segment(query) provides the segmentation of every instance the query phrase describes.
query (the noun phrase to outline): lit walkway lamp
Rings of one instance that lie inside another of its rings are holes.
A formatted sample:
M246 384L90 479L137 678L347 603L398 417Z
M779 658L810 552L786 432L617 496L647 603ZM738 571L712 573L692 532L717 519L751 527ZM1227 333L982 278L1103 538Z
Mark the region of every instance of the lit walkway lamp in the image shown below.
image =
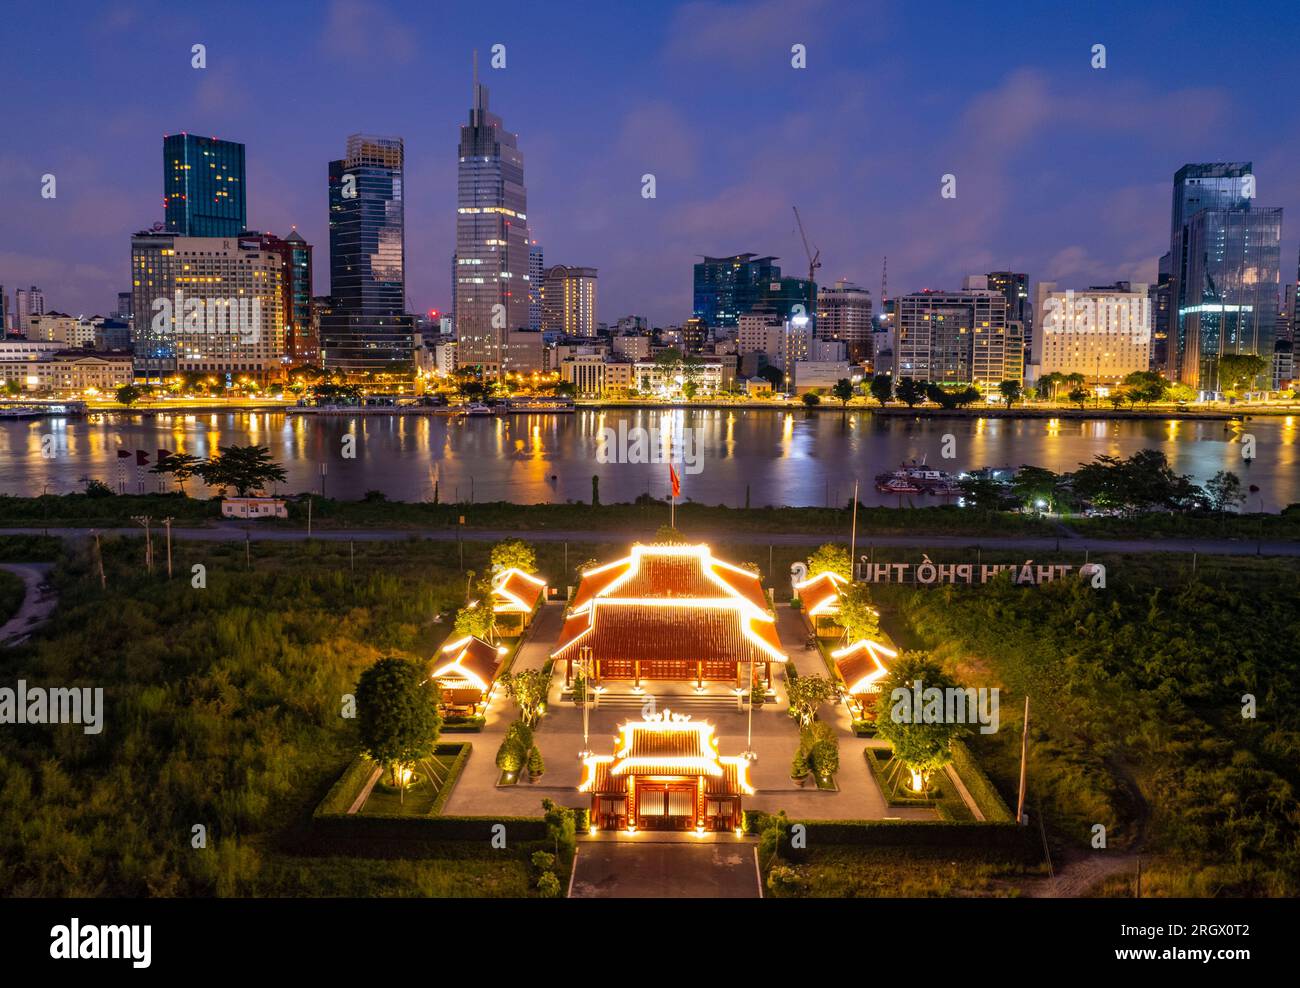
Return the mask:
M589 705L587 701L588 684L590 680L592 669L591 657L592 653L590 646L583 646L580 650L580 667L582 671L582 678L583 700L582 704L583 716L583 748L578 757L582 760L590 756L589 737Z

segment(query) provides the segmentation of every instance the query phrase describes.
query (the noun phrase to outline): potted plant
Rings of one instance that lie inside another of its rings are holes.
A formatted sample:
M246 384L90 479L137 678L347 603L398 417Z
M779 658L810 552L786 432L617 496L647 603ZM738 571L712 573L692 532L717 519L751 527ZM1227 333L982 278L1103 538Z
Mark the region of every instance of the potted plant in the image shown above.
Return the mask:
M792 763L790 775L792 780L800 787L806 786L806 777L809 771L809 765L807 753L802 746L796 752Z
M534 745L529 753L527 761L527 766L530 783L536 783L544 771L544 762L542 756L538 747Z
M766 691L763 685L759 683L756 683L752 686L750 699L753 706L757 708L762 706L766 698Z
M572 690L573 700L576 705L580 706L584 704L586 699L586 684L583 676L579 675L574 678L572 685Z

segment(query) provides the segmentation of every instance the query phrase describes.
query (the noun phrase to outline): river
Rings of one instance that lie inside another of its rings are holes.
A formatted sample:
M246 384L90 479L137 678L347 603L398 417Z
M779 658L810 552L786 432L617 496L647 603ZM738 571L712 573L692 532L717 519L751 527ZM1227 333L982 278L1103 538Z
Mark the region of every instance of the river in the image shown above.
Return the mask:
M844 504L859 478L863 504L898 504L898 498L876 493L873 476L914 457L950 471L1031 464L1066 472L1102 453L1126 456L1147 447L1165 451L1175 469L1202 484L1218 470L1231 470L1258 490L1248 508L1275 511L1300 499L1300 446L1295 419L1259 417L1239 428L1222 421L885 417L864 412L623 408L553 415L465 418L411 414L322 417L250 411L145 415L106 413L71 419L0 422L0 492L18 495L78 492L91 477L132 492L142 489L136 466L119 467L118 448L146 450L152 459L160 447L207 457L219 445L263 444L288 473L280 492L318 491L353 499L377 489L397 500L432 500L436 482L441 500L502 500L523 503L590 500L593 474L600 477L600 496L605 503L631 500L643 493L667 496L668 467L654 462L600 462L601 430L668 429L699 442L697 462L679 464L683 500L743 506L748 486L752 506ZM1254 437L1256 457L1248 466L1242 459L1241 431ZM144 490L158 490L161 477L144 475ZM915 497L913 504L935 503L934 497ZM623 459L638 453L630 444Z

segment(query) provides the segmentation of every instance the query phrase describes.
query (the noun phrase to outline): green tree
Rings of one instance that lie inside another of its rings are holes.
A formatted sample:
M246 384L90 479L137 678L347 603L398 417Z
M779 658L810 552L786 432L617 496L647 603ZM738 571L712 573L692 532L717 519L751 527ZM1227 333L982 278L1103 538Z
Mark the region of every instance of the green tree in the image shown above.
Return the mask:
M929 723L930 717L922 716L920 723L914 722L913 690L917 681L921 682L922 698L932 688L940 691L940 697L947 696L945 691L959 686L927 652L909 651L900 656L881 683L881 703L889 703L889 715L877 717L877 730L880 737L890 742L894 754L911 773L913 791L923 792L930 775L951 761L951 741L966 731L965 725L946 721L942 716Z
M1258 379L1266 370L1268 363L1264 357L1253 354L1222 354L1218 359L1218 370L1219 390L1229 394L1237 394L1254 389Z
M653 544L689 544L689 540L677 529L669 525L660 525L656 532L653 540Z
M1064 382L1064 375L1058 372L1052 372L1039 378L1036 388L1039 399L1046 399L1055 400L1057 396L1057 391Z
M801 727L812 723L820 706L838 696L838 686L828 678L814 675L803 675L787 682L787 692L791 716L797 719Z
M393 785L404 791L407 776L401 770L433 754L442 723L438 708L441 699L439 685L429 678L420 663L391 656L378 661L362 673L356 689L357 722L363 751L388 771Z
M817 548L808 556L808 571L811 577L826 572L834 573L847 580L852 580L852 565L848 549L842 545L834 543L826 543Z
M147 387L130 384L126 384L117 388L115 394L117 401L122 404L129 406L145 396L150 392Z
M1092 394L1091 391L1081 386L1072 387L1068 394L1069 400L1073 403L1078 405L1081 410L1083 409L1085 404Z
M988 477L968 477L960 480L959 485L962 491L964 501L971 507L981 511L996 511L1002 509L1007 496L1007 488L1002 484Z
M151 473L171 475L177 483L182 494L185 494L185 481L198 473L203 461L199 457L185 453L171 453L159 458L158 462L151 468Z
M454 632L457 638L472 635L486 641L492 641L494 626L494 613L492 607L478 601L457 610L453 626ZM484 599L489 599L484 595Z
M910 377L905 376L899 379L895 388L895 394L897 398L905 403L909 408L913 408L926 397L924 386Z
M515 673L507 673L502 680L507 695L519 706L522 721L529 727L535 726L540 717L546 701L550 683L550 675L540 669L531 669Z
M840 599L839 624L844 627L847 639L852 642L862 639L878 640L880 636L879 615L871 600L870 587L865 583L852 583L845 588Z
M1222 513L1234 508L1246 501L1247 496L1237 475L1229 471L1219 471L1204 485L1211 508L1216 511Z
M1022 398L1023 394L1023 389L1021 383L1015 380L1004 380L998 385L999 392L1009 408Z
M219 456L205 461L196 467L196 472L208 486L220 489L223 493L232 486L240 497L248 496L249 492L260 491L270 482L285 482L286 474L282 467L270 459L269 449L260 445L219 447Z
M1021 505L1039 510L1056 510L1064 478L1052 471L1036 466L1022 465L1011 481L1011 488Z
M814 392L810 391L802 395L801 401L808 407L814 407L820 405L821 401L819 395Z
M842 407L846 407L849 400L854 397L854 388L850 379L845 378L838 380L832 389L832 395L842 403Z
M491 568L494 573L499 573L509 569L516 569L530 574L536 571L536 553L532 546L520 539L507 539L497 543L492 547L490 556Z
M893 381L892 376L885 374L877 374L872 379L870 386L871 396L877 400L882 408L893 396Z

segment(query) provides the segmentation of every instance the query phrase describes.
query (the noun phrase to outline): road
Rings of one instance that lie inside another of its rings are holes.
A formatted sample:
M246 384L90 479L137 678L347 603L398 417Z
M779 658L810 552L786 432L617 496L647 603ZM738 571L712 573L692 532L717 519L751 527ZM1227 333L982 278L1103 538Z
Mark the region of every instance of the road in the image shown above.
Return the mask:
M1014 550L1037 554L1059 551L1109 553L1164 553L1300 557L1300 542L1239 540L1199 538L1162 539L1017 536L910 535L873 535L865 532L858 537L858 548L864 553L871 547L907 547L919 550L979 548L993 550ZM452 542L459 540L495 542L513 537L538 542L622 542L653 540L655 530L634 528L620 531L584 530L403 529L316 529L310 538L332 541L398 541L413 539ZM243 541L246 537L254 541L276 542L297 541L309 538L304 529L259 528L257 524L220 524L204 528L172 528L173 538L179 541ZM688 533L691 537L753 544L810 545L832 538L827 533L717 531ZM98 531L101 535L142 536L141 528L52 527L0 528L0 535L50 535L70 539L83 539Z

